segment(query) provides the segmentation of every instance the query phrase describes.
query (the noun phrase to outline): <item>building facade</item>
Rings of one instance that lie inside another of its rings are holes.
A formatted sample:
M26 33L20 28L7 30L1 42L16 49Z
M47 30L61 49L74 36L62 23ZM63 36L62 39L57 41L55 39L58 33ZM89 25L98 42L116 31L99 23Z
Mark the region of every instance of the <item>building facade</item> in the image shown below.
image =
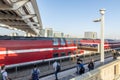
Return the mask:
M64 33L62 32L54 32L54 37L62 37L60 38L64 37Z
M93 39L97 39L97 32L85 32L84 34L84 38Z
M45 35L44 33L45 37L53 37L53 29L51 28L44 28L46 29L42 32L45 32Z

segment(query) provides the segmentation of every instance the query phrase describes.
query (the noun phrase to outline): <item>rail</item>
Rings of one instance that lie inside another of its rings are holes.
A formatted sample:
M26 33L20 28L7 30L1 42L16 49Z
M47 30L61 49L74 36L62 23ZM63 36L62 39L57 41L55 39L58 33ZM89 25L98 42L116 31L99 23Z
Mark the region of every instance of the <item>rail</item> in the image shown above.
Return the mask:
M45 61L42 63L39 62L37 65L38 65L40 69L42 74L39 76L43 77L48 75L53 74L54 70L53 71L52 65L55 59L56 60L57 59L58 61L59 62L60 62L62 70L62 71L72 68L76 66L76 57L74 54L72 57L60 58L58 60L58 58L54 59L48 59L51 61L46 62L48 61ZM27 76L29 76L31 72L30 72L33 67L32 65L28 65L24 66L21 66L23 67L17 66L13 68L9 68L11 67L7 68L9 75L10 73L11 78L17 78ZM95 54L83 55L79 55L82 60L83 60L86 65L92 57L93 58L94 58L95 61L98 61L100 59L100 55L97 53ZM112 56L111 53L106 53L106 57L111 57ZM23 73L26 72L26 74Z

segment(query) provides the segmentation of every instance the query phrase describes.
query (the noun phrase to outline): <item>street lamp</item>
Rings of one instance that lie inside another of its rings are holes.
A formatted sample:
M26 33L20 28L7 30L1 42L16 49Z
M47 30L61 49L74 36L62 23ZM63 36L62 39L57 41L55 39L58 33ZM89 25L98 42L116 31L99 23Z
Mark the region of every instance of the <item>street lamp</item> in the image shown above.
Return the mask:
M101 59L100 58L102 64L103 63L104 65L104 19L105 9L100 9L99 12L100 10L101 18L93 21L96 22L101 22L101 43L100 47Z

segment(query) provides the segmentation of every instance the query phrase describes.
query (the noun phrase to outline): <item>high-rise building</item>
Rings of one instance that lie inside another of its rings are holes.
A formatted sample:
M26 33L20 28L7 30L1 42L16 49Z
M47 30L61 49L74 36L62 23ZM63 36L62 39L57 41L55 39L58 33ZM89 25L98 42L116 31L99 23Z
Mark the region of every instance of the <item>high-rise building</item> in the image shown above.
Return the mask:
M64 33L62 32L54 32L54 37L64 37Z
M41 33L40 34L41 37L45 37L45 29L40 30Z
M53 37L53 29L51 28L45 28L45 29L44 33L45 31L45 37Z
M95 39L97 39L97 32L85 32L84 34L84 38Z

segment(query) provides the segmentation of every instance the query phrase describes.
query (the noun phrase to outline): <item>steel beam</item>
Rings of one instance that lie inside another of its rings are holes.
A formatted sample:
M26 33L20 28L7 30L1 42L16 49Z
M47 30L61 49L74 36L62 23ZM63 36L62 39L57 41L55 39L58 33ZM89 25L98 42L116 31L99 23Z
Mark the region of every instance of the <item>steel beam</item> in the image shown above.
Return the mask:
M10 27L16 28L24 31L28 31L29 33L36 34L34 31L35 30L33 30L27 25L10 25Z
M0 23L2 23L8 25L28 25L26 23L17 21L16 22L12 21L0 21Z
M32 14L28 15L22 16L22 19L27 19L37 16L35 14Z
M7 6L9 5L1 4L0 2L0 10L4 10L12 8L13 7Z
M38 9L36 0L31 0L31 2L33 6L35 12L37 16L38 21L40 25L40 29L42 29L42 23L39 11L39 9Z
M16 10L18 9L24 5L29 1L31 0L19 0L19 1L13 4L13 8L11 9Z
M26 24L32 25L36 24L37 26L38 22L29 22Z
M0 3L0 10L16 10L23 6L24 5L29 1L31 0L20 0L12 4L10 5L12 6L8 6L6 3L6 5L1 3L1 2L0 0L1 5Z
M0 14L0 20L5 19L9 19L14 20L12 19L17 20L22 20L20 17L11 15L4 15Z

